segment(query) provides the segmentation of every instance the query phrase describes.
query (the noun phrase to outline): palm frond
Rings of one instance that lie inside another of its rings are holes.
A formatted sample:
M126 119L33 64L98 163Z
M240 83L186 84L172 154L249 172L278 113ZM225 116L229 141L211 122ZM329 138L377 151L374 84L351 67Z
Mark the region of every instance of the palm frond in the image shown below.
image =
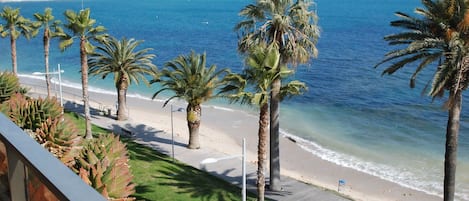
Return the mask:
M424 68L428 66L432 63L440 59L441 58L441 54L435 54L431 55L426 55L423 60L419 65L415 71L414 72L410 80L410 87L413 88L415 87L415 81L418 75Z
M238 43L238 48L239 52L244 54L249 53L250 48L262 43L271 44L276 44L280 46L281 63L289 63L295 66L300 63L304 63L308 62L310 58L317 56L318 51L316 47L317 40L319 37L319 28L317 25L317 16L315 12L311 11L312 2L308 1L304 1L278 0L272 1L257 1L256 4L247 6L240 11L240 15L245 18L234 28L238 33L239 38Z
M291 81L285 85L281 87L280 92L280 97L282 100L286 98L290 98L294 96L303 94L304 92L308 90L308 89L305 83L297 80L292 80L294 81Z
M433 97L437 97L443 95L446 90L458 90L462 87L466 86L464 79L462 64L467 54L464 37L469 29L469 14L466 14L467 8L466 2L462 0L448 1L444 1L422 0L423 8L416 8L415 11L419 18L400 12L395 13L401 19L391 22L391 26L402 28L404 31L400 33L387 36L384 39L391 45L405 45L405 48L390 51L386 54L384 59L378 63L375 67L388 62L395 61L390 66L383 71L383 74L391 74L407 65L420 60L420 61L410 79L410 87L414 87L418 75L427 67L435 63L438 63L434 74L429 95ZM452 98L450 96L450 103Z
M159 79L154 79L149 83L159 83L168 90L174 92L176 97L184 99L189 103L200 104L210 99L220 97L215 93L225 82L224 77L231 72L227 69L216 70L218 69L214 64L207 68L206 59L206 53L199 55L193 51L187 55L180 55L171 61L165 63L165 67L158 74Z
M152 49L148 48L140 50L135 49L144 41L138 41L132 38L128 39L124 38L120 40L110 36L109 39L101 42L101 45L97 47L95 52L91 53L88 62L90 67L89 74L92 75L101 75L103 79L109 74L113 73L116 87L120 85L123 81L127 86L133 83L138 84L140 80L141 80L148 84L150 84L146 77L148 75L152 76L156 75L156 66L151 62L155 55L147 53Z

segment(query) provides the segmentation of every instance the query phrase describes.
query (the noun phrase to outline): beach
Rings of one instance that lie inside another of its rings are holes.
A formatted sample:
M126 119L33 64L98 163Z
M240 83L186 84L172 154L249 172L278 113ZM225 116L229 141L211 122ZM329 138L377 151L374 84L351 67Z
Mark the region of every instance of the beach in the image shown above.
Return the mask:
M345 182L340 193L356 200L371 201L387 201L400 200L405 201L424 200L428 201L441 200L441 197L435 196L387 181L375 176L333 163L314 155L302 148L302 139L292 136L282 136L280 142L282 175L286 176L331 190L337 191L339 179ZM208 147L221 153L231 155L240 154L242 137L247 139L247 159L249 163L255 164L257 157L257 120L256 111L254 107L251 112L231 109L205 104L202 111L202 120L200 130L201 147ZM171 116L170 105L163 108L163 101L130 95L127 99L130 119L135 122L139 122L144 127L152 127L171 134ZM110 110L115 114L116 95L111 92L99 92L90 88L90 102L93 109L105 111ZM188 131L185 119L185 112L173 112L174 135L183 143L187 143L188 137ZM45 97L44 81L41 77L21 76L20 79L22 84L30 88L30 92ZM63 100L67 100L67 104L82 104L81 97L81 89L69 86L63 86ZM172 101L173 108L186 107L185 103L180 101Z

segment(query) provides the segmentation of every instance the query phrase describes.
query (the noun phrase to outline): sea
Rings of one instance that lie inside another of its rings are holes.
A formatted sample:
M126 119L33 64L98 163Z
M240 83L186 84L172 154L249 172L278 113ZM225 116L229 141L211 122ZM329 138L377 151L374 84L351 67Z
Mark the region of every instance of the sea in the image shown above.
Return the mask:
M393 13L399 11L411 14L416 7L423 7L419 0L316 0L312 8L318 13L321 33L317 46L320 55L308 63L295 67L296 73L293 78L305 82L309 89L306 94L281 102L281 128L283 135L295 138L298 144L311 153L334 163L368 173L404 186L441 196L443 192L443 170L446 126L448 113L443 106L446 99L433 99L422 92L434 73L434 67L428 68L418 79L416 89L409 88L409 79L416 66L409 66L391 76L381 76L385 66L373 68L383 57L386 52L394 49L383 40L384 36L401 31L390 26L390 21L398 19ZM96 19L96 24L105 26L109 34L118 38L126 37L144 41L140 48L151 48L156 57L154 63L160 68L178 55L187 54L192 50L207 54L207 63L216 65L220 68L227 67L238 73L243 69L243 57L237 53L237 35L233 30L235 24L241 20L237 12L255 0L140 0L136 1L120 0L59 0L54 1L27 1L1 2L2 6L9 6L21 9L21 14L30 19L35 12L43 12L45 7L51 7L56 18L64 21L64 11L70 9L75 11L90 8L92 18ZM469 201L469 105L465 101L462 106L456 186L456 199ZM78 42L63 52L58 49L58 40L53 40L51 47L50 61L52 70L59 64L65 72L63 78L66 84L80 88L80 67ZM20 74L28 76L37 71L43 71L43 60L42 37L38 37L28 40L20 38L17 45L18 69ZM11 70L9 39L0 39L0 70ZM111 79L102 80L98 77L90 77L91 90L107 93L116 93ZM130 87L129 95L148 99L159 87L140 85ZM246 109L221 101L206 103L232 109ZM468 100L468 93L464 93L463 101Z

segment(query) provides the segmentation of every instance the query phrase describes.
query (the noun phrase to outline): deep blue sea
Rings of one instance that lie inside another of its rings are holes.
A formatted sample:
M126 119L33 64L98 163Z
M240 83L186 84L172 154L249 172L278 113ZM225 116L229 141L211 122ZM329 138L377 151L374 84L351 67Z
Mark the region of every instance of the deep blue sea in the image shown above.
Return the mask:
M431 69L420 77L416 89L409 89L409 79L413 71L412 66L391 76L380 76L385 66L376 69L372 67L391 49L382 38L386 35L400 31L389 26L391 20L397 19L394 15L395 10L412 13L414 8L421 5L419 0L317 0L315 8L319 16L321 35L318 45L319 57L304 65L298 67L294 78L308 83L309 91L302 96L283 102L281 113L281 127L285 135L292 135L305 139L298 141L310 152L335 163L360 170L403 185L442 196L444 148L447 114L443 107L444 100L434 100L422 94L422 90L433 73ZM116 37L127 37L145 41L142 46L152 48L157 57L154 63L161 67L166 62L181 54L186 54L193 50L207 53L208 63L238 71L243 68L242 59L236 51L237 37L232 28L240 19L237 14L242 7L254 1L250 0L141 0L137 1L119 0L84 0L84 8L91 8L92 18L96 19L98 24L105 26L110 34ZM459 143L459 159L457 173L457 199L469 200L469 108L467 101L463 106ZM29 41L22 39L18 42L18 67L21 75L43 70L42 38L36 38ZM77 45L61 53L58 49L58 44L56 40L52 45L50 64L55 67L59 62L65 71L64 76L68 83L79 87L79 57ZM23 15L31 18L33 12L43 12L45 7L52 7L55 16L63 21L63 12L67 9L80 10L83 2L74 0L1 3L5 6L20 7ZM0 69L11 69L9 39L2 39L0 43ZM114 92L112 81L90 78L90 84L96 89ZM131 88L130 93L148 97L158 89L139 86ZM469 100L466 92L463 100ZM225 103L224 107L236 107Z

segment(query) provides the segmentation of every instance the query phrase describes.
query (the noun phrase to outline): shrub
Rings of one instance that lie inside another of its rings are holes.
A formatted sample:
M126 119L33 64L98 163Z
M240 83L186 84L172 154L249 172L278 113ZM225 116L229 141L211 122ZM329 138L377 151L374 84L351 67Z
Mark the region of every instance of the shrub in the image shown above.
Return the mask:
M13 94L17 93L20 88L19 80L17 76L13 73L9 72L3 72L1 73L0 74L0 103L2 103L10 99L10 98Z
M0 110L4 113L16 124L23 129L28 129L34 132L36 129L41 127L41 124L50 118L53 119L61 115L62 111L62 108L56 100L52 99L29 99L20 93L16 93L11 96L9 100L3 103Z
M128 197L135 192L135 185L131 182L133 177L128 164L128 153L124 143L122 143L117 136L111 135L101 135L97 138L88 141L80 153L74 168L83 180L94 188L104 196L110 200L135 200Z

